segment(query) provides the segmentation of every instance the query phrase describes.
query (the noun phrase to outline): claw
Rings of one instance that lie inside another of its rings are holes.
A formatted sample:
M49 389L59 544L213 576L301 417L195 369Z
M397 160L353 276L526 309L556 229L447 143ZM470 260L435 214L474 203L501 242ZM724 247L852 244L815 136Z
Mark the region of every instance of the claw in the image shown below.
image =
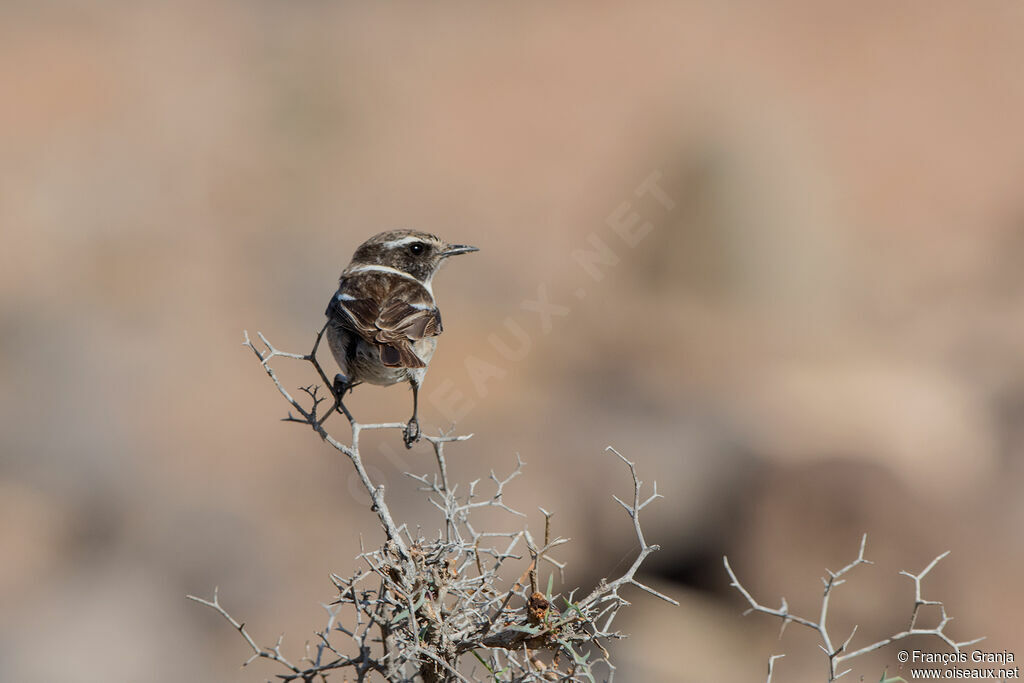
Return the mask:
M344 395L352 386L347 376L341 373L335 375L332 389L335 399L339 402L341 401Z
M333 385L331 390L335 400L333 409L337 409L345 415L350 422L354 421L352 415L344 404L343 400L345 393L351 390L354 385L345 374L337 373L334 379Z
M421 429L417 418L415 416L409 420L403 433L404 442L407 449L411 449L412 444L420 439L421 435Z

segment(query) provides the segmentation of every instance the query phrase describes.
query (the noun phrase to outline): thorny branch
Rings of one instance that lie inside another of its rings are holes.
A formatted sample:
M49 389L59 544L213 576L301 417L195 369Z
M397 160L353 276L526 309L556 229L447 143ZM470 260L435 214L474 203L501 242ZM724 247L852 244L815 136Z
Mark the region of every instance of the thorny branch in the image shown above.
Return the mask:
M936 557L918 574L902 571L898 572L914 581L915 589L915 601L908 629L853 650L849 649L857 630L856 625L842 643L834 645L827 624L830 597L833 589L846 581L845 576L858 565L874 563L864 558L867 534L863 534L857 558L835 573L826 569L828 576L822 578L824 588L818 620L814 621L791 613L785 597L780 598L780 608L770 608L759 603L739 581L730 565L727 557L723 557L723 563L731 581L730 585L736 588L751 606L744 614L758 612L781 618L783 630L790 621L818 632L822 642L819 646L828 658L828 682L834 681L853 670L848 668L840 671L839 666L848 660L882 648L900 640L914 636L935 636L958 652L962 648L980 642L984 637L966 641L956 641L944 632L952 617L947 616L944 604L940 601L923 600L921 581L950 551L945 552ZM927 605L938 606L940 611L940 622L933 628L919 628L917 624L920 608ZM769 661L767 683L771 683L775 659L784 655L774 655Z
M294 662L281 655L281 638L273 648L260 647L242 624L220 604L216 588L212 600L187 596L217 612L238 631L252 653L246 664L260 658L275 662L285 670L276 676L283 681L325 681L332 671L347 669L346 680L426 681L594 681L599 666L605 670L604 680L612 681L615 671L603 641L625 637L610 627L620 608L629 604L619 593L631 585L673 604L678 603L635 578L642 563L658 546L647 543L639 519L640 512L659 497L655 484L650 495L643 494L635 463L609 448L629 468L633 483L633 498L627 502L613 496L630 517L641 550L626 572L612 581L605 579L584 598L576 599L577 589L553 593L552 580L542 587L538 574L544 566L562 573L566 565L553 555L569 540L551 536L551 513L541 508L544 519L543 543L538 542L523 523L506 531L483 530L472 518L477 509L501 510L516 519L527 516L505 503L506 487L521 474L524 464L517 455L514 470L503 476L492 471L486 482L474 481L463 487L450 478L445 446L471 437L444 433L424 437L432 448L436 472L424 474L409 474L438 514L437 534L426 538L417 523L415 536L408 525L396 523L386 503L384 486L371 481L360 456L360 434L367 430L403 430L405 423L359 424L330 391L331 384L316 356L325 328L318 333L310 354L294 354L278 350L259 332L260 349L245 333L244 340L291 409L284 420L306 425L351 462L368 494L386 538L382 546L355 556L362 567L349 577L330 576L339 594L327 607L328 621L302 659ZM300 400L282 384L270 362L278 357L310 362L321 383L300 388L307 400ZM324 421L336 411L345 415L352 430L351 443L342 443L325 429ZM508 576L528 556L529 563L510 584Z

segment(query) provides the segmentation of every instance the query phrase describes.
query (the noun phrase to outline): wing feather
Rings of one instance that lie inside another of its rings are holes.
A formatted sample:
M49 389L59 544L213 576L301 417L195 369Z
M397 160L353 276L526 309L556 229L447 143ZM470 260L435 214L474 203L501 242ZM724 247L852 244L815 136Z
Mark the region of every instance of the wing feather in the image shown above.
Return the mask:
M339 292L331 301L327 313L339 317L344 325L377 347L383 364L390 367L422 368L426 366L413 350L413 342L441 334L442 328L440 313L437 307L413 304L394 296L380 304L372 297L357 297Z

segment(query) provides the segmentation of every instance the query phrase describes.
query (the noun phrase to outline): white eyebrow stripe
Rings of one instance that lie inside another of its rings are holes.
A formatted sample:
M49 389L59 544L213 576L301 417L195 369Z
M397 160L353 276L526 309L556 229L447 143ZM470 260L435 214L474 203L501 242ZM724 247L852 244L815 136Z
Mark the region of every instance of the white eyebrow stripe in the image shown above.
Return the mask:
M362 265L346 271L345 275L351 275L363 272L380 272L394 274L413 281L424 287L430 296L432 302L435 300L430 281L423 282L410 274L388 266L372 264Z
M356 297L354 297L349 294L341 292L337 292L335 299L341 301L354 301Z
M407 245L416 242L424 241L422 238L411 236L401 238L384 242L381 245L387 248L392 248Z

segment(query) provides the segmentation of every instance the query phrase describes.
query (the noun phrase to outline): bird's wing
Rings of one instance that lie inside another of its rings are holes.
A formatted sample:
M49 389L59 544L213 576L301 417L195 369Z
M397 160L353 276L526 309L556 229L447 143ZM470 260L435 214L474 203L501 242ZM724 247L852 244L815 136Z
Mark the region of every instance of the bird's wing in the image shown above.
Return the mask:
M327 316L338 315L343 323L365 340L377 346L383 364L390 367L422 368L426 366L412 349L412 343L424 338L439 335L442 330L440 313L437 307L413 304L395 297L387 300L381 305L371 298L355 298L340 292L332 300L327 309Z
M440 314L438 308L413 305L401 300L392 300L383 306L376 320L377 332L374 339L380 346L381 361L387 366L420 368L426 366L413 350L412 343L424 338L439 335L442 330Z

